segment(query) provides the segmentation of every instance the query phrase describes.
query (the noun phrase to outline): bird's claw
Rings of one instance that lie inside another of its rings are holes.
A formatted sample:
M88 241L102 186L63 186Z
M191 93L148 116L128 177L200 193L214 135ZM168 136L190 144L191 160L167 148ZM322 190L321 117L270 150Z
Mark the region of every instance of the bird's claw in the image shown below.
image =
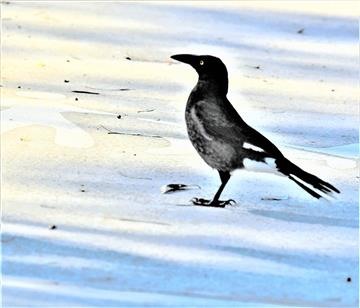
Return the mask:
M196 197L191 200L191 202L195 205L201 206L218 207L223 208L227 205L229 205L236 204L236 201L232 199L226 200L221 201L223 200L214 201L206 199L200 198L196 198Z
M228 199L230 200L221 201L219 202L224 202L226 206L227 205L235 205L236 203L236 201L232 199Z

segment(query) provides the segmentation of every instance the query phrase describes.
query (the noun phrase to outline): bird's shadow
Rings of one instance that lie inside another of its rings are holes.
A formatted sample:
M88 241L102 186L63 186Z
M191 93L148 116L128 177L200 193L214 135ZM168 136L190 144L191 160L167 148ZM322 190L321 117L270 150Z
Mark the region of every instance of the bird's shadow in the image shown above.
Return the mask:
M353 228L357 229L359 226L359 221L355 219L335 218L321 216L307 215L285 212L275 211L259 209L253 209L249 211L250 213L261 216L274 219L293 222L311 224L319 224L325 226L331 226L340 227Z
M242 247L226 245L212 247L215 249L238 255L242 257L249 257L254 258L259 260L270 261L295 267L300 268L318 270L326 270L329 268L329 264L336 265L336 269L344 273L351 272L351 266L349 266L349 260L345 258L342 258L331 256L308 254L292 254L287 252L275 251L264 250L251 248L247 247Z

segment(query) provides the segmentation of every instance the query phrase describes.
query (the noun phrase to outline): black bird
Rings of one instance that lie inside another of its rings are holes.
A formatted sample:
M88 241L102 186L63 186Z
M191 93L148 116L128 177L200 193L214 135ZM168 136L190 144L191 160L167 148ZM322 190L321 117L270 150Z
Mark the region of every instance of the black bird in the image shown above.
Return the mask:
M255 166L271 168L275 171L288 177L315 198L321 198L320 192L327 194L333 192L340 193L340 191L332 185L305 171L288 160L272 142L244 122L227 98L228 86L228 75L226 67L219 58L208 55L201 55L179 54L171 56L172 59L191 65L197 72L199 76L197 83L191 92L187 102L185 116L189 138L199 154L210 167L218 170L221 181L221 185L212 200L207 200L200 198L195 198L191 201L196 205L223 207L234 200L220 201L219 198L231 175L230 172L236 169L250 168L250 170Z

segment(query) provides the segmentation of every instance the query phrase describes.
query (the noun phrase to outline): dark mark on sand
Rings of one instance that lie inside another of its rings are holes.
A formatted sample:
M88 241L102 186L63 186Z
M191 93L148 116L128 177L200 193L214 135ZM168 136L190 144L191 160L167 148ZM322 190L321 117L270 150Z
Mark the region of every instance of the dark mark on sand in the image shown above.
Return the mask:
M117 88L113 89L99 88L92 87L86 86L86 88L87 88L95 90L110 91L129 91L132 89L128 88Z
M177 184L169 184L161 187L161 191L163 194L172 193L178 191L191 189L196 188L201 189L200 186L196 185Z
M78 93L87 94L99 95L99 93L97 92L86 91L76 90L71 91L74 93Z
M108 131L108 134L116 134L121 135L138 136L142 137L159 138L163 138L162 136L156 135L146 135L138 133L128 133L118 132L112 131L102 125L99 126L101 127Z
M268 201L280 201L284 200L284 198L276 197L262 197L261 200Z
M118 172L121 176L126 177L131 179L146 180L152 180L152 178L138 177L130 176L118 171Z
M69 80L64 80L65 83L69 83Z
M136 112L138 113L151 112L156 110L154 109L147 109L145 110L140 110Z
M51 209L55 209L56 207L55 206L51 206L44 204L40 204L40 207L45 208Z
M121 119L121 117L123 116L119 115L118 114L117 119Z
M347 282L351 282L352 281L351 277L348 277L347 280Z
M57 226L55 225L49 225L48 229L49 227L49 230L53 230L57 228Z
M300 29L296 32L299 34L303 34L303 33L305 29L303 28Z
M131 60L131 58L129 57L124 58L127 60Z

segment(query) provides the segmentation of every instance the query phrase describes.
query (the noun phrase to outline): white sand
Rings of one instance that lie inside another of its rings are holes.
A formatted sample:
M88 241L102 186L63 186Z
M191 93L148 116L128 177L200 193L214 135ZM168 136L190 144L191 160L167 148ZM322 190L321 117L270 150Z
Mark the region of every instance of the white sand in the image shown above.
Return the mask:
M1 117L2 191L2 260L3 306L159 306L163 305L202 306L268 306L272 305L357 306L358 302L358 54L358 3L349 1L285 2L142 2L12 2L2 5ZM218 175L199 158L187 139L183 114L187 97L196 80L196 73L189 67L169 60L172 53L218 54L228 66L230 78L230 99L245 120L273 140L290 159L338 187L343 192L333 201L315 201L289 180L271 175L236 171L223 194L223 198L234 198L239 204L223 209L188 206L192 196L211 197L219 185ZM162 195L160 187L169 183L200 184L201 189ZM105 127L111 130L140 136L107 134ZM99 95L73 93L74 90L98 92ZM49 230L48 225L57 225L56 230Z

